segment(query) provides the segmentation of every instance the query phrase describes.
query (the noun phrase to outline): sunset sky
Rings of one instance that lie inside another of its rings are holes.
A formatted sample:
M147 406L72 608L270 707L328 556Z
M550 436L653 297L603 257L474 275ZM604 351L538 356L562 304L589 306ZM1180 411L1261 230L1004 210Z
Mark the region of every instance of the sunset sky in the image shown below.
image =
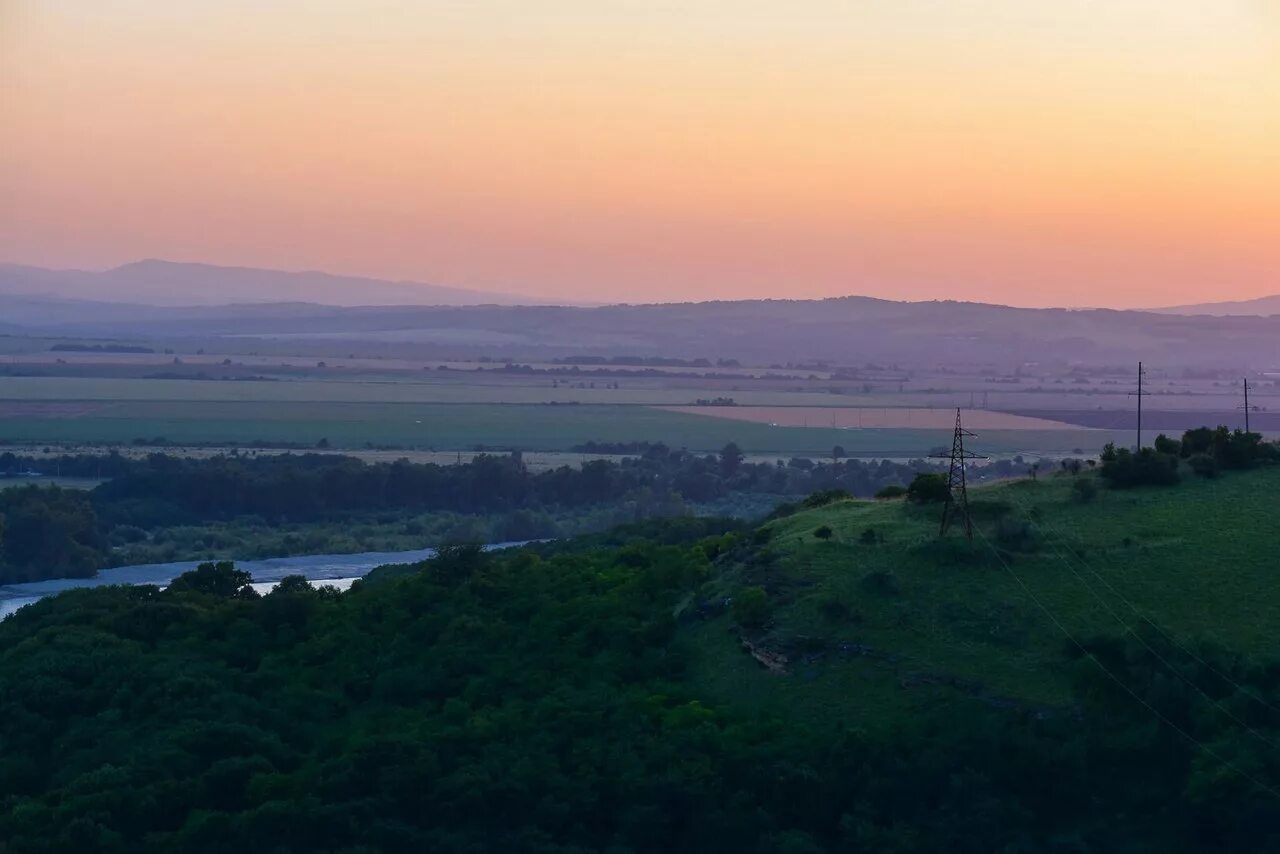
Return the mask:
M370 275L579 300L642 301L861 294L908 299L951 297L1026 305L1153 306L1280 293L1280 0L458 0L451 2L196 0L0 0L0 261L96 269L147 257Z

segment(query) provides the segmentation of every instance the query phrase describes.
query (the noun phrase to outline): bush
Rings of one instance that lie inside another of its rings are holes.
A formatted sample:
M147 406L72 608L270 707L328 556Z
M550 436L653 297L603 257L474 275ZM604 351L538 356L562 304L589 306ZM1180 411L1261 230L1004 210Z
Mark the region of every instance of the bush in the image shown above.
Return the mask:
M824 541L829 541L833 536L833 530L828 526L824 525L814 530L813 535L814 537Z
M1008 516L1003 518L998 522L996 532L996 540L1008 550L1018 552L1033 552L1039 548L1041 538L1039 530L1030 520Z
M873 545L883 541L882 535L878 534L874 528L867 528L860 534L859 541L865 545Z
M1141 486L1164 486L1175 485L1179 480L1177 457L1160 453L1151 448L1142 448L1136 454L1126 449L1117 449L1110 443L1104 451L1100 474L1115 488L1129 488Z
M1220 470L1217 460L1211 455L1203 453L1199 453L1192 456L1188 459L1188 465L1195 474L1201 477L1208 478L1216 478Z
M897 499L906 496L908 492L907 488L897 484L891 484L880 489L874 496L877 499L884 500Z
M763 587L754 586L742 589L733 599L732 606L732 615L735 621L740 625L747 628L760 628L767 622L769 615L769 605L767 595Z
M1072 485L1072 490L1074 498L1081 503L1087 503L1093 501L1097 494L1097 489L1096 484L1092 478L1081 478L1074 481Z
M907 491L908 500L917 504L939 503L947 501L950 495L947 480L942 474L919 474L913 480Z
M803 501L802 506L809 509L818 508L839 501L849 500L853 497L847 490L841 489L830 489L812 494Z

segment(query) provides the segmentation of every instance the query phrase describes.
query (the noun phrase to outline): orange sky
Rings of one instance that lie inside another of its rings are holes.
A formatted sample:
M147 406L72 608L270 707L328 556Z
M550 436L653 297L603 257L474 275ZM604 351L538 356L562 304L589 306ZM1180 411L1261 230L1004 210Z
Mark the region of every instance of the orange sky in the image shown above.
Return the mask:
M1280 0L804 0L452 0L439 2L0 0L0 261L98 268L147 257L352 273L593 301L827 296L852 292L916 300L949 296L1027 305L1156 305L1280 293Z

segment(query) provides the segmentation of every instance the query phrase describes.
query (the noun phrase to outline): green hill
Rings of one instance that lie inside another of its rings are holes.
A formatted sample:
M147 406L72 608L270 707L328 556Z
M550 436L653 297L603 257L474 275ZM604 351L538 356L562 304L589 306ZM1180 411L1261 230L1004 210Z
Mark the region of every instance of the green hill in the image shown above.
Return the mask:
M757 648L787 657L787 677L777 678L722 638L735 622L727 613L694 629L700 636L699 678L720 701L777 706L812 723L834 715L869 726L888 723L901 712L960 695L1036 707L1060 706L1071 701L1071 679L1062 652L1077 640L1103 635L1150 638L1193 653L1204 644L1247 656L1272 652L1280 605L1275 585L1280 534L1280 467L1212 479L1186 479L1177 487L1098 491L1084 502L1073 488L1077 479L1094 479L1093 474L1045 476L969 490L977 530L971 547L954 528L946 540L938 541L939 508L896 501L841 501L769 523L771 559L743 566L720 579L725 597L746 586L762 586L768 594L768 623L749 638ZM833 531L827 542L813 536L823 526Z
M1088 490L1094 474L1045 476L972 491L977 539L937 538L938 505L841 501L785 515L758 529L710 520L660 520L596 536L494 554L459 546L420 566L379 573L345 593L312 589L297 578L260 597L231 565L206 565L169 586L81 589L40 601L0 623L0 845L8 852L434 851L627 852L651 851L1128 852L1256 851L1280 849L1280 666L1271 638L1280 602L1274 583L1280 466L1157 488Z

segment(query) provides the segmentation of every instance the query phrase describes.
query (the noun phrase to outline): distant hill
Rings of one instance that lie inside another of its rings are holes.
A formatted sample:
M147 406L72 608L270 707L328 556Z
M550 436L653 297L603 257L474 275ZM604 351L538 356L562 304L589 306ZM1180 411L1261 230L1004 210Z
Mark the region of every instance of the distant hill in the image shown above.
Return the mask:
M341 306L362 305L430 305L538 304L544 301L518 295L478 291L407 281L390 281L312 271L298 272L152 260L131 263L104 271L58 270L0 263L0 294L47 298L145 304L155 306L211 306L239 303L307 302Z
M29 324L32 333L127 339L199 339L204 347L220 337L274 339L277 345L351 348L355 341L375 345L381 353L410 357L482 355L527 359L584 354L733 358L752 364L792 363L821 360L844 365L878 364L933 365L941 361L1016 366L1027 362L1127 365L1141 359L1165 369L1253 366L1263 370L1280 366L1280 317L1214 317L1103 310L1028 309L973 303L943 302L907 303L857 296L822 300L753 300L701 303L603 306L335 307L296 303L142 309L132 314L117 307L109 312L67 303L62 321L51 317Z
M0 265L0 333L198 343L202 347L218 347L217 338L272 340L272 348L304 347L305 352L354 351L357 341L385 355L424 358L484 355L521 360L586 354L736 359L751 364L826 362L839 365L886 364L913 366L950 362L1014 367L1026 363L1127 365L1141 360L1165 369L1280 368L1280 317L1082 309L1035 309L952 301L906 302L854 296L815 300L752 300L601 306L497 304L514 296L336 276L142 261L102 273L66 272Z
M1265 316L1280 315L1280 294L1250 300L1209 303L1153 309L1154 313L1190 315L1233 316L1252 315Z

